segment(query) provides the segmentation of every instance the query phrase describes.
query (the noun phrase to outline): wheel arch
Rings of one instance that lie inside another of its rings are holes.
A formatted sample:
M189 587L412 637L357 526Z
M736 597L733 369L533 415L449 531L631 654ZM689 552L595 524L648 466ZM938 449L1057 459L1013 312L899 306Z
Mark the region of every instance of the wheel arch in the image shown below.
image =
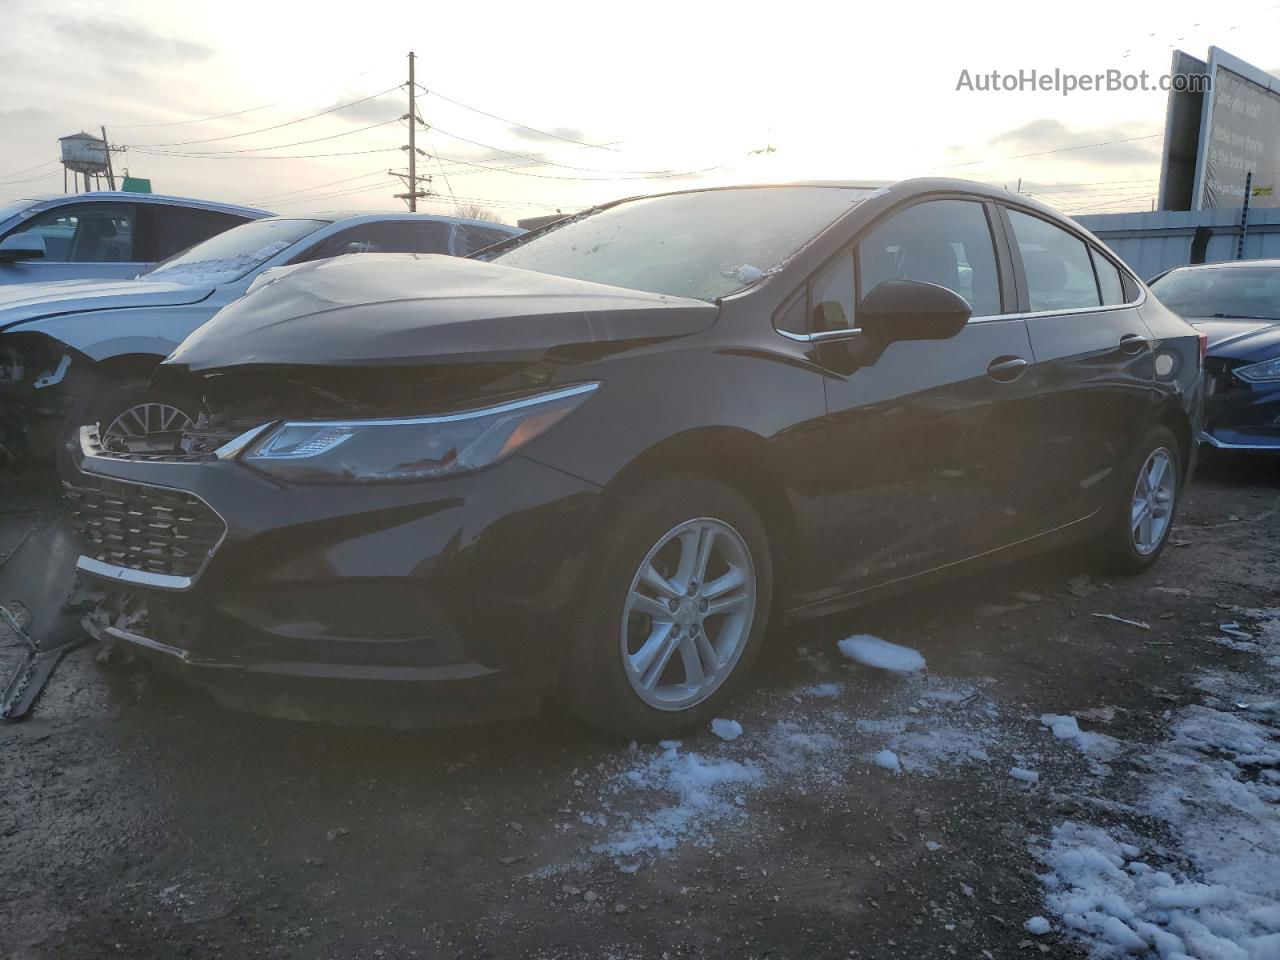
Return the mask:
M770 465L773 459L767 439L745 429L725 427L695 429L669 437L640 454L619 471L605 487L606 510L610 512L624 505L631 490L656 478L680 472L696 473L722 482L743 496L756 512L768 535L773 561L776 597L785 597L788 589L787 575L790 562L800 545L800 530L796 514L782 479Z
M1173 434L1179 446L1181 473L1180 479L1185 479L1192 464L1196 441L1190 418L1185 409L1178 403L1171 400L1162 406L1155 419L1155 424L1169 429Z

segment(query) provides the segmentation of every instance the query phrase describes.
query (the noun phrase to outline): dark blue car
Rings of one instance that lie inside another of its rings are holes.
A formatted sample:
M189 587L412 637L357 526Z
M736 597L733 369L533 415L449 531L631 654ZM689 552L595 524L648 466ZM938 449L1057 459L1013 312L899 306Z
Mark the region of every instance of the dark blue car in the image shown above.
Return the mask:
M1207 335L1205 428L1200 439L1218 449L1280 453L1280 260L1272 259L1187 266L1169 271L1152 282L1151 290L1163 303Z

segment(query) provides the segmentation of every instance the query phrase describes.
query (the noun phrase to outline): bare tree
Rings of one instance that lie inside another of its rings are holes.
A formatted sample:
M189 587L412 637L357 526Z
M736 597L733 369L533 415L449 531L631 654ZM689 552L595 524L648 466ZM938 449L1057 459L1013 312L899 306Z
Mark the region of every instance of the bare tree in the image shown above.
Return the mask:
M455 207L456 215L462 218L488 221L498 223L504 223L501 217L482 205L473 202L457 203Z

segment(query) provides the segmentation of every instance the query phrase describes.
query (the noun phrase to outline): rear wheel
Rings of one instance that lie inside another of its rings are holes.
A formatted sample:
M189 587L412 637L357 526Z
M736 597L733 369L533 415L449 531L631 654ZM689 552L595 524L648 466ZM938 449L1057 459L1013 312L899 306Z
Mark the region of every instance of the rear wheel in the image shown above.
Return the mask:
M1128 464L1120 486L1121 494L1102 539L1103 556L1108 567L1120 573L1138 573L1153 564L1167 545L1179 502L1183 472L1180 448L1173 434L1166 427L1155 427L1147 434L1135 455Z
M670 479L630 499L602 538L598 572L584 591L585 608L565 668L565 692L574 711L592 723L626 737L648 740L672 736L710 720L737 688L758 655L769 621L773 576L768 541L762 525L751 506L734 489L708 478L688 476Z

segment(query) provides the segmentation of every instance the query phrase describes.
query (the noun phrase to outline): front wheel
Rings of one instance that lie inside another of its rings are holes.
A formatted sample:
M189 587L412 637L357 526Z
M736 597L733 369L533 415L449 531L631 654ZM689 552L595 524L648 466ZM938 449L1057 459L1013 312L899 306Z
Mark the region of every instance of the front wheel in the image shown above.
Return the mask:
M630 498L600 540L597 573L583 590L584 609L565 667L565 692L573 710L591 723L623 736L643 740L667 738L709 721L738 687L759 653L771 611L773 577L767 533L750 504L733 489L708 477L674 477Z
M1153 564L1167 545L1178 506L1184 472L1179 446L1173 434L1166 427L1155 427L1146 436L1127 466L1121 482L1119 498L1102 539L1104 560L1109 568L1120 573L1136 574Z
M65 477L74 476L72 453L79 441L80 426L97 423L101 441L105 448L119 452L145 453L164 453L176 450L183 431L193 426L194 421L186 401L151 391L146 380L130 379L108 383L103 390L82 401L67 417L59 457L59 468Z

